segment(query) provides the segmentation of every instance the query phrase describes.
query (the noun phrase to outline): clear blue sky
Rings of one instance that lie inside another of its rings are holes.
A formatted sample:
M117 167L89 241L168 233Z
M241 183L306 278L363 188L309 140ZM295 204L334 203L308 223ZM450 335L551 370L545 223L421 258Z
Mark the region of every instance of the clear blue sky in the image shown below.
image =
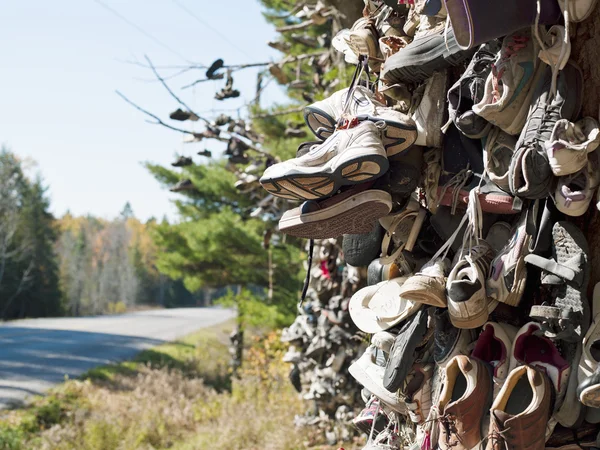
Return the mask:
M257 0L210 1L206 0L100 0L165 45L155 42L93 0L3 1L0 10L0 141L21 157L37 161L37 167L30 169L40 172L49 188L52 211L59 216L68 210L75 214L91 214L108 218L116 216L126 202L130 202L136 215L144 220L152 216L160 218L165 214L175 219L174 209L169 200L176 197L160 186L141 165L143 160L168 165L177 151L190 156L205 148L223 149L213 143L182 144L182 135L145 122L145 117L118 98L114 91L118 89L136 102L165 119L179 105L153 80L149 70L122 61L142 61L145 53L158 65L186 64L177 53L192 61L207 65L220 56L229 64L275 60L282 55L265 44L276 36L273 27L265 22ZM238 108L254 95L256 70L251 69L234 75L234 86L242 91L242 98L219 102L212 97L221 86L219 82L202 83L196 90L179 91L180 87L204 75L200 71L168 81L194 109L212 118L218 114L211 110ZM285 100L279 87L270 87L263 98L263 104ZM188 9L199 18L225 35L225 39L187 13L179 5Z

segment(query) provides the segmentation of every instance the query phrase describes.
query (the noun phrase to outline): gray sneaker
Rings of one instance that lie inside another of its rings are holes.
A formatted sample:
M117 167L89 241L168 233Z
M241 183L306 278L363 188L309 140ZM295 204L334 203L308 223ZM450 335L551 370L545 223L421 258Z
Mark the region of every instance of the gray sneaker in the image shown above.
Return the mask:
M583 95L583 78L581 69L570 61L558 75L555 97L551 98L552 69L548 66L536 86L529 110L528 118L517 142L509 171L509 187L513 195L530 199L540 199L551 195L551 189L554 178L545 148L545 143L550 140L556 122L561 119L574 120L578 115L581 108Z

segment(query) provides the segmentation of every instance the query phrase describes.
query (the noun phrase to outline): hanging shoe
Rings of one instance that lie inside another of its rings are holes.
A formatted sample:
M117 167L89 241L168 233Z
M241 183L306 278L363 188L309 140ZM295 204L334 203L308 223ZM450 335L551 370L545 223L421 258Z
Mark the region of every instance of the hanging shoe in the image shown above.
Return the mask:
M183 156L179 156L177 160L174 163L170 164L174 167L183 167L193 165L193 161L192 158Z
M555 204L557 209L568 216L578 217L586 213L600 183L600 173L598 161L598 156L595 151L590 157L587 166L577 173L571 175L560 177L558 181L555 196Z
M196 188L193 184L191 180L187 179L179 181L175 186L174 186L169 189L172 192L179 192L183 191L196 190Z
M178 108L177 110L171 113L169 117L173 120L180 121L184 121L188 120L193 121L197 121L200 119L199 118L195 113L187 111L184 111Z
M597 283L594 289L593 298L593 312L594 320L583 341L583 347L578 372L578 399L585 405L591 408L600 408L600 283Z
M510 165L514 152L517 141L517 137L506 133L497 127L493 127L487 136L482 139L484 148L483 160L485 169L491 182L492 182L501 189L506 192L510 192L509 175Z
M371 122L363 122L354 128L340 129L320 145L314 146L310 152L300 157L270 166L264 173L260 180L264 188L274 195L284 198L298 200L314 200L332 195L342 186L363 183L377 178L385 173L389 165L381 139L381 127Z
M209 150L205 149L197 153L198 155L206 157L212 157L212 152Z
M588 155L596 150L600 144L600 130L598 122L594 119L590 117L585 117L577 122L573 123L565 119L558 120L555 125L549 140L545 144L550 166L555 176L563 176L573 174L586 167L588 160Z
M445 100L447 84L447 75L446 71L436 72L426 81L422 97L417 107L411 116L416 125L418 135L415 144L421 146L438 148L442 147L442 141L443 137L441 128L444 122L444 117L446 106Z

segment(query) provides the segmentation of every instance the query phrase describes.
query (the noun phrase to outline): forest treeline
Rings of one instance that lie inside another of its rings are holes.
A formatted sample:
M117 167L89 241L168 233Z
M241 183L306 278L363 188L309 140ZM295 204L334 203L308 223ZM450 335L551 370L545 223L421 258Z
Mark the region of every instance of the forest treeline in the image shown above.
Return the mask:
M117 218L109 220L89 216L76 217L68 213L57 219L49 212L50 205L43 180L38 176L34 178L26 176L22 162L15 153L3 148L0 152L0 318L4 320L27 317L100 314L110 312L121 312L134 305L187 306L202 304L206 292L192 293L184 287L183 282L160 273L156 265L158 251L151 234L160 225L154 218L144 223L135 217L128 203ZM164 219L161 225L170 226Z

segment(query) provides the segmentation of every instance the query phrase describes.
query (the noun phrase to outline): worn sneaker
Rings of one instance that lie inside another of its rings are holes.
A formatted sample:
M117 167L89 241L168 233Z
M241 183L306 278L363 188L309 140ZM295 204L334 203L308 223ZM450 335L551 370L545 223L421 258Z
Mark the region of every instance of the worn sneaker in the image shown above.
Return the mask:
M385 173L389 165L381 139L381 127L372 122L364 122L353 128L343 129L337 131L321 144L313 147L310 152L302 156L268 167L259 181L266 190L276 196L288 199L301 200L313 200L333 195L341 186L358 184L377 178Z
M594 408L600 408L600 282L595 286L593 295L594 303L593 313L594 319L583 341L583 347L578 372L578 397L584 405Z
M489 244L485 240L481 239L470 248L470 252L464 247L458 261L449 274L446 285L447 289L448 309L452 323L455 327L470 329L482 326L487 320L489 314L497 303L489 300L486 294L485 282L494 253Z
M548 419L552 406L552 388L547 376L539 369L529 366L522 366L511 371L503 387L491 406L490 415L491 416L487 443L485 450L501 450L512 449L543 450L545 446Z
M500 49L500 41L494 40L479 47L462 76L447 92L449 118L459 130L466 136L473 139L481 138L487 135L492 125L482 117L474 113L472 109L473 105L480 102L483 98L486 81L492 69L492 65L495 61L497 54Z
M554 179L545 147L545 143L551 139L552 132L558 120L563 119L573 120L580 112L582 101L583 76L580 69L570 61L564 69L558 73L556 94L551 98L552 70L546 66L542 76L536 85L532 100L528 118L517 143L511 164L509 178L510 190L514 195L531 199L540 199L548 196Z
M533 93L533 89L545 66L537 58L538 48L529 30L522 30L504 38L498 59L492 66L492 70L486 80L483 98L480 102L473 105L473 111L477 114L506 132L515 135L520 133L526 120Z
M567 8L569 21L576 22L580 22L588 18L595 8L597 0L558 0L559 5L563 11Z
M484 166L490 180L505 192L510 192L509 179L509 173L510 165L517 141L517 137L506 133L497 127L493 127L487 136L483 139L484 151L483 156Z
M453 358L444 369L446 381L437 406L439 411L438 424L439 435L438 444L440 450L470 450L480 448L482 439L481 430L482 421L488 409L492 399L492 386L491 377L488 369L482 361L462 355Z
M442 19L435 26L422 34L416 36L411 43L386 60L381 69L381 78L391 83L402 82L420 83L433 75L437 71L452 66L456 66L467 60L474 52L461 50L456 41L452 27L445 34L445 23Z
M414 363L411 371L404 381L402 386L399 390L398 395L404 398L410 420L414 423L421 424L427 419L432 405L432 385L434 369L435 365L431 364Z
M600 144L600 130L598 122L594 119L590 117L585 117L577 122L573 123L565 119L558 120L555 125L550 138L545 145L551 169L555 176L563 176L573 174L586 167L588 160L588 155L597 149Z
M187 179L179 181L175 186L174 186L169 189L172 192L178 192L183 191L196 190L196 188L192 182L191 180Z
M389 420L382 408L379 399L375 396L371 396L364 409L354 418L352 420L353 425L358 429L364 433L369 434L373 431L376 433L380 433L387 427Z
M182 109L178 108L177 110L171 113L169 117L173 120L180 121L184 121L188 120L193 121L198 121L199 117L194 113L189 111L183 111Z
M440 72L436 72L426 81L423 94L418 106L411 116L417 128L418 134L415 144L420 146L440 148L442 145L442 128L445 110L445 95L447 83L447 75L445 70Z
M405 298L424 304L445 308L447 304L445 289L446 285L445 273L446 271L446 261L439 259L424 266L421 271L410 277L403 285L400 290L400 295Z
M177 160L171 164L174 167L183 167L193 165L193 161L192 158L183 156L179 156Z
M286 234L299 237L314 239L336 238L345 234L362 234L371 232L378 219L388 214L392 206L392 200L390 194L380 190L369 189L360 191L351 189L326 199L318 201L314 200L305 202L301 206L285 212L279 221L279 230Z
M577 173L559 178L555 195L555 203L558 210L567 215L577 217L583 215L588 210L589 206L593 199L597 188L600 184L600 173L598 165L598 156L595 151L590 157L587 165L588 166Z
M532 237L526 232L526 214L524 214L514 229L511 239L492 261L490 268L490 274L486 281L486 292L489 297L500 302L508 304L512 306L518 306L524 291L527 277L527 269L524 257L529 253L529 245Z
M558 410L562 404L567 389L571 368L567 360L563 357L553 341L542 335L538 335L541 328L540 324L534 322L530 322L522 327L517 333L514 342L511 354L510 365L511 371L519 366L526 365L534 366L545 372L548 376L555 388L555 396L554 409Z
M434 326L434 353L433 351L434 360L438 366L443 367L454 357L460 355L468 355L468 349L473 339L473 334L471 330L459 329L454 327L451 322L447 309L437 308L433 314Z
M212 152L209 150L206 149L196 153L198 154L198 155L206 157L212 157Z
M367 55L372 58L377 58L379 55L378 40L379 42L379 33L373 19L364 17L360 17L354 24L345 38L348 45L355 55Z
M487 322L483 327L475 346L472 352L471 356L487 363L492 367L494 387L493 385L494 398L496 398L499 391L502 387L509 373L511 351L513 347L513 342L517 333L517 329L511 325L502 323L492 322Z
M414 144L417 137L417 129L412 119L405 115L386 106L375 99L371 91L362 86L356 86L352 92L352 97L348 99L349 88L338 91L328 98L309 105L304 110L304 118L308 126L318 138L325 139L333 134L337 122L345 115L356 118L360 121L385 122L386 127L383 133L383 144L389 157L401 152Z

